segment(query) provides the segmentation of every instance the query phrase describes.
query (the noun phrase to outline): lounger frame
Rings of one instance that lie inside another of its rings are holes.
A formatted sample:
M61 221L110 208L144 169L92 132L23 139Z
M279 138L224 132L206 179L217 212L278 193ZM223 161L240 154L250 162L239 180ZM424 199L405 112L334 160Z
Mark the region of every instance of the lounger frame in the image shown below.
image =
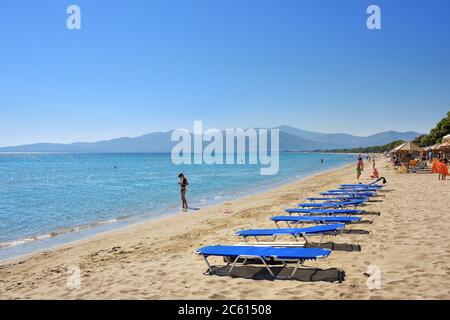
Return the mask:
M348 222L328 222L324 220L318 220L298 221L293 220L290 221L286 220L282 221L286 223L288 228L292 228L294 224L295 228L300 228L304 227L304 225L308 223L311 224L321 225L322 224L334 224L339 223L346 224L350 224L354 223L350 221ZM281 228L278 223L282 222L280 221L270 220L274 222L277 228ZM300 225L299 227L297 226Z
M281 262L283 264L282 267L285 268L291 263L295 263L294 269L289 277L276 276L264 258L264 257L257 255L238 255L233 259L228 256L223 256L227 264L220 269L224 269L230 265L231 265L230 270L225 275L230 275L236 265L247 265L248 259L255 259L260 260L264 267L269 273L273 279L292 279L298 269L304 267L304 261L312 259L279 259L275 256L268 257L274 260L273 261ZM209 256L200 253L198 253L202 255L208 267L208 272L204 273L205 274L212 275L216 273L209 262L208 259ZM326 256L317 256L314 260L326 258ZM243 261L239 262L240 259L243 259Z
M321 245L325 236L336 236L339 234L343 233L344 228L340 228L333 231L322 232L312 233L297 233L275 234L271 236L272 238L269 242L274 243L278 236L282 235L291 236L294 238L295 242L300 242L298 238L303 238L304 242L298 246L303 246L309 243L308 237L313 236L320 236L320 241L319 239L318 245ZM245 240L243 241L248 242L247 238L252 237L254 238L256 243L267 244L268 242L266 241L260 241L258 237L262 237L261 236L254 235L244 236L239 235Z

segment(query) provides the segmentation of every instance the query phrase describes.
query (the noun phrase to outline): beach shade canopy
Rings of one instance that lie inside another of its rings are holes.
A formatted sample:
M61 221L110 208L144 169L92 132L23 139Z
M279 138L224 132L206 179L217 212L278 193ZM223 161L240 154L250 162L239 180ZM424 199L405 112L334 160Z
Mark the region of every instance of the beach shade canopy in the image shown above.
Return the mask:
M450 143L450 134L447 135L442 138L442 142L444 143L448 142L446 143Z
M425 151L429 151L434 149L436 145L431 145L424 148Z
M439 148L439 144L435 144L429 147L431 150L438 150Z
M422 152L423 150L423 149L412 142L407 142L402 145L396 148L395 153L400 153L417 152Z
M439 144L436 144L434 148L434 150L446 150L450 149L450 141L446 141Z
M407 142L405 142L396 147L391 150L390 153L396 153L398 149L399 149L405 145L406 145Z

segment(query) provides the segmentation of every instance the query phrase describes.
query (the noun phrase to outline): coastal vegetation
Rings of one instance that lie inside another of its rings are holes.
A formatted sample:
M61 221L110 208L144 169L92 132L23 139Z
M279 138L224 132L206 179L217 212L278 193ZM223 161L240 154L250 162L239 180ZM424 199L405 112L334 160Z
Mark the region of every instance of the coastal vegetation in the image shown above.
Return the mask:
M324 152L339 153L381 153L389 151L396 147L405 142L405 141L401 140L397 140L387 144L379 146L365 147L342 149L327 150Z
M442 142L442 138L446 135L450 134L450 110L448 113L447 111L447 116L437 123L435 127L430 130L429 134L423 135L418 136L414 141L414 143L422 147L424 147Z

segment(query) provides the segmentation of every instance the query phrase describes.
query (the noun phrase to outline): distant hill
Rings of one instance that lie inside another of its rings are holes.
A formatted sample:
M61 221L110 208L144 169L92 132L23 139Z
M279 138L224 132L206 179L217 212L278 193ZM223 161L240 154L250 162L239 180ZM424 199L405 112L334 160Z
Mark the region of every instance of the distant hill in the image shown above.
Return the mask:
M69 144L41 143L0 148L0 152L66 152L89 153L143 153L170 152L173 146L177 143L170 140L172 131L165 132L155 132L132 138L128 137L123 137L109 140L105 140L91 143L79 142ZM421 134L414 132L401 132L389 131L363 137L340 133L332 134L327 134L303 130L287 126L279 126L280 132L280 151L301 151L322 150L367 147L382 145L398 140L413 140Z
M398 140L403 140L410 141L421 135L420 133L410 131L408 132L387 131L371 135L365 137L342 133L327 134L315 132L307 131L287 126L279 126L280 131L288 132L288 133L299 136L306 139L309 139L329 145L336 145L336 147L326 148L329 149L348 148L367 147L383 145Z

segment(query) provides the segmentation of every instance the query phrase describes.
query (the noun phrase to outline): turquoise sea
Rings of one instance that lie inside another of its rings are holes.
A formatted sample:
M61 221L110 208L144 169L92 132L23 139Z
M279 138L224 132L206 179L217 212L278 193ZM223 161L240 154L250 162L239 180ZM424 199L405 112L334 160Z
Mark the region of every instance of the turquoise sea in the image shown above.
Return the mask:
M177 173L183 170L189 181L187 197L190 207L200 207L268 189L277 185L322 171L336 168L355 161L355 155L307 153L280 153L280 168L278 174L271 176L260 176L260 165L173 165L169 154L37 154L0 154L0 259L11 257L79 239L100 232L149 219L179 212L180 205Z

